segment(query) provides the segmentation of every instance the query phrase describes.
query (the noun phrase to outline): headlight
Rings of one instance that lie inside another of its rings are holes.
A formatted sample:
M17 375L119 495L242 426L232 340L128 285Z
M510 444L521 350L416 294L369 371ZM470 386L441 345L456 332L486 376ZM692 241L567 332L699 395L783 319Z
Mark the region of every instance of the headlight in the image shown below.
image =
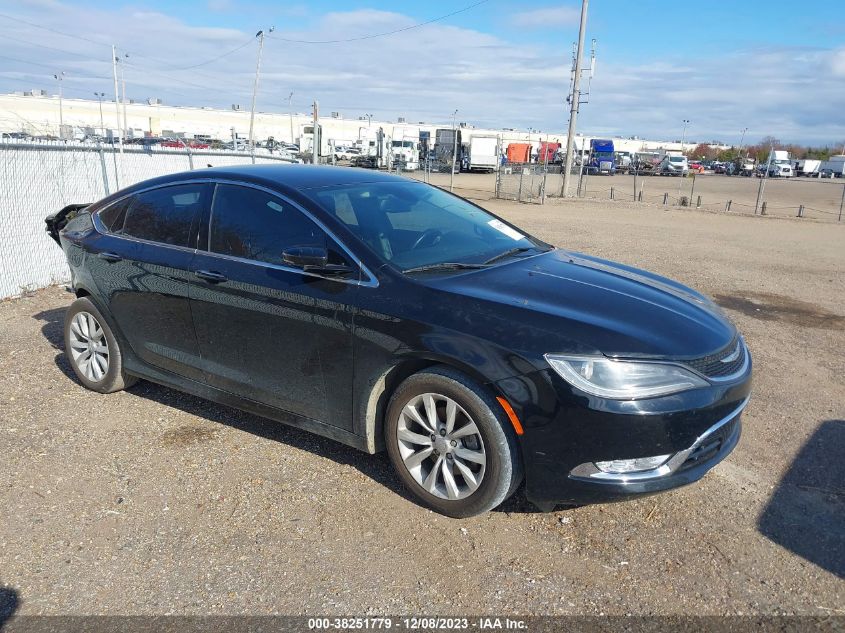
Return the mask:
M545 358L556 372L569 383L582 391L597 396L614 399L634 399L660 396L710 385L707 381L680 366L655 362L642 362L610 359L602 356L573 356L557 354L546 354Z

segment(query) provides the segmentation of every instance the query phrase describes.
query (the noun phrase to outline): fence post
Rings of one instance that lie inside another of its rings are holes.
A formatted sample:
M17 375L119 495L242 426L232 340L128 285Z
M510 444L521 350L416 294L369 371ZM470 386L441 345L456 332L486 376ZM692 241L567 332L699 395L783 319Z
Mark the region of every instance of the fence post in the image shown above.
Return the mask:
M697 174L693 173L692 178L692 182L690 194L689 198L690 202L693 199L694 195L695 183L696 179L696 175Z
M845 203L845 185L843 185L843 190L842 199L841 197L839 212L838 221L842 221L843 206Z
M611 187L610 190L610 199L613 200L614 200L614 187Z
M803 205L799 205L798 213L797 217L802 218L804 213L804 205L802 204Z
M665 194L664 192L663 205L667 205L668 203L668 192L666 192Z
M697 197L696 208L700 208L701 206L701 197L700 195Z
M517 201L522 201L522 190L524 171L524 167L520 167L520 177L518 190Z
M189 168L192 172L194 169L194 163L192 153L191 153L189 144L186 140L185 145L185 146L189 164Z
M100 162L103 181L104 192L107 197L110 193L109 187L107 170L105 162L104 152L101 144L98 144L98 151Z
M638 201L641 202L642 202L643 198L643 192L641 188L638 195Z
M768 202L764 201L761 206L761 215L766 215L767 213L767 203Z
M548 171L547 168L544 168L543 176L541 184L541 204L545 204L546 191L547 175Z

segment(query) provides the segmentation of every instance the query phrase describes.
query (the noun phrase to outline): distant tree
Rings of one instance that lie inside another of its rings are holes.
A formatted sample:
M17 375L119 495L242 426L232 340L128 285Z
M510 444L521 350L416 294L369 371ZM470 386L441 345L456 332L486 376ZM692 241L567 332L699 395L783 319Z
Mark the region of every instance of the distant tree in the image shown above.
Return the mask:
M710 160L715 159L717 152L714 148L707 144L702 143L687 152L687 156L691 159L701 160L699 159Z
M775 137L771 136L766 136L759 142L758 146L763 147L777 149L775 150L782 149L783 145L780 140Z

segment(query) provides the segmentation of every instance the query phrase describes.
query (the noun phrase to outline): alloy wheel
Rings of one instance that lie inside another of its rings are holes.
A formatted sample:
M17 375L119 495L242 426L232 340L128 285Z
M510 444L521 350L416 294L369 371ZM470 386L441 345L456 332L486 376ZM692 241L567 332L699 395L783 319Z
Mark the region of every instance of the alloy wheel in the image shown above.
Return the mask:
M469 414L454 400L444 395L433 393L424 393L413 398L405 405L399 417L396 440L404 466L417 484L429 493L442 499L457 500L468 497L479 488L485 473L487 458L483 440L479 429Z
M109 367L109 352L108 343L103 328L93 315L82 310L74 316L70 326L70 348L73 362L81 374L93 382L99 382L107 375Z

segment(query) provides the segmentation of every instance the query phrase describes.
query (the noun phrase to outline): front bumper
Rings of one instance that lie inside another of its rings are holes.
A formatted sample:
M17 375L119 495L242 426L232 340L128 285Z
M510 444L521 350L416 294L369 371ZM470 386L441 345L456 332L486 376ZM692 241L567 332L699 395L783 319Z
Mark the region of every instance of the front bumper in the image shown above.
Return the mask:
M652 494L695 482L735 449L741 434L741 415L750 398L751 370L750 365L745 376L734 383L639 401L610 401L577 393L551 370L502 381L498 385L521 419L524 429L521 443L526 476L526 497L540 507L547 508L557 504L583 504L619 501L640 495ZM650 470L626 473L602 472L595 462L651 457L656 455L671 455L664 464Z

